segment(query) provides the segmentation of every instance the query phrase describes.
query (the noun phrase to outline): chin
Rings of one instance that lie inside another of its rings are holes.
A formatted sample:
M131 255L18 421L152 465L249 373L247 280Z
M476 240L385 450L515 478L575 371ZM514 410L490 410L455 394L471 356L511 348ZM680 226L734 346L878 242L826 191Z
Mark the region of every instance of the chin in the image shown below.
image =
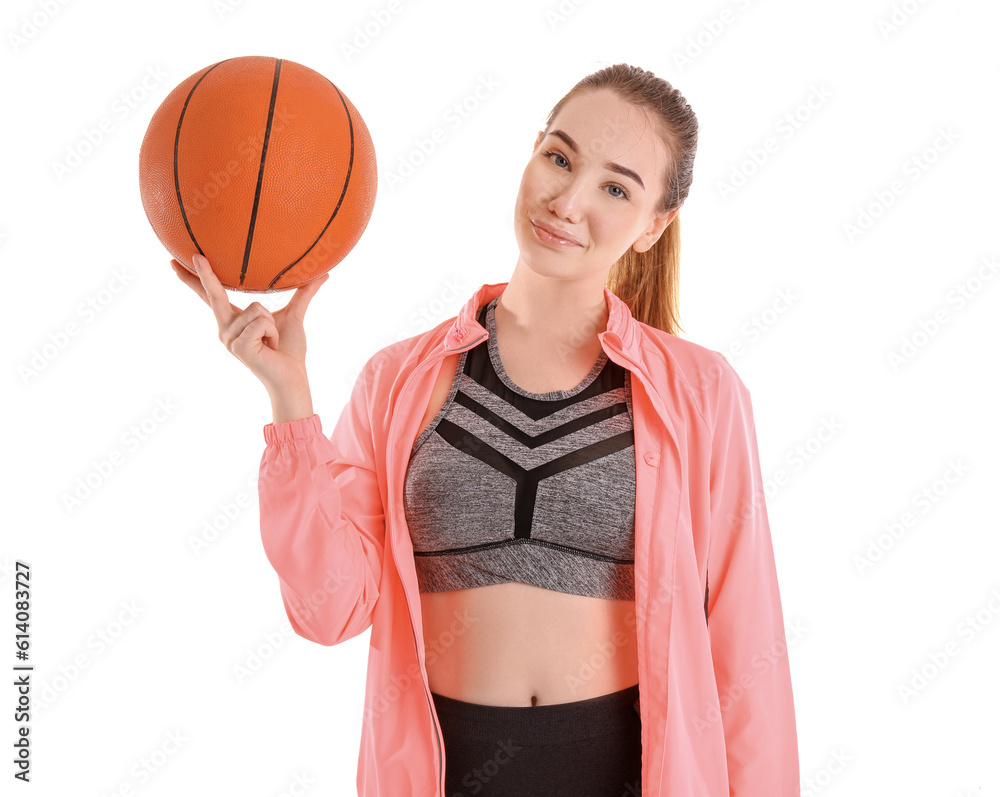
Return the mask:
M521 259L527 269L540 276L552 279L574 279L580 276L581 270L578 263L572 261L559 252L546 249L540 245L537 246L545 251L538 251L534 248L520 249Z
M519 252L520 258L531 271L542 276L559 279L570 279L578 276L580 269L576 254L582 250L578 248L563 250L554 249L541 242L535 235L530 219L526 216L521 215L515 228L515 237Z

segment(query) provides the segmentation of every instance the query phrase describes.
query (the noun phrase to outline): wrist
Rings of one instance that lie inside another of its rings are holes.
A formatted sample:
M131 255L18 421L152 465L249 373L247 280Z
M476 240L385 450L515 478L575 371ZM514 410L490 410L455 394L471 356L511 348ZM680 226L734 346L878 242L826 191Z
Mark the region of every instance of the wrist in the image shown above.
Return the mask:
M269 392L272 407L273 423L277 424L293 420L311 417L314 413L309 389L307 385L296 388L285 385L280 388Z
M315 414L310 401L303 404L294 404L272 403L272 423L276 425L286 422L308 418Z

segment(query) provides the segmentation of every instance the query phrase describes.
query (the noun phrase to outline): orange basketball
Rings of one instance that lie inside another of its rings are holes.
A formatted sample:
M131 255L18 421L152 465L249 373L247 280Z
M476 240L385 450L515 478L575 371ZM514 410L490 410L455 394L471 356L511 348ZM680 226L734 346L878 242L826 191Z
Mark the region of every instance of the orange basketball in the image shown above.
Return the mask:
M367 126L349 99L326 76L292 61L261 56L226 59L196 72L175 88L153 114L140 148L139 175L142 203L149 222L168 252L194 274L190 256L203 253L225 287L246 292L274 292L292 289L334 268L355 245L367 226L375 201L377 176L375 150Z

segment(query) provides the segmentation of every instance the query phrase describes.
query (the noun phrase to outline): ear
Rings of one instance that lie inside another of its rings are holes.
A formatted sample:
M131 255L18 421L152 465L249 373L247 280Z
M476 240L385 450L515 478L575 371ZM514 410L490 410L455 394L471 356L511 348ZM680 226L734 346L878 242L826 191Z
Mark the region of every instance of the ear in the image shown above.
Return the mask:
M536 139L535 143L533 147L533 152L537 149L543 138L544 138L545 132L544 130L540 130Z
M633 249L637 252L644 252L651 248L659 239L665 230L677 215L679 208L676 208L665 214L658 214L648 228L633 244Z

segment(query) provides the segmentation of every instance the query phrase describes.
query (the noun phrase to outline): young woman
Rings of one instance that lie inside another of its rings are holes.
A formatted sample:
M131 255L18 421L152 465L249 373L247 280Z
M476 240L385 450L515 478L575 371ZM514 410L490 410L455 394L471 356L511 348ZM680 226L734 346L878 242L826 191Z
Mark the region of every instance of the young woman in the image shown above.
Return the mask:
M326 275L299 288L286 307L272 314L255 302L242 312L231 304L206 259L198 257L198 279L176 265L177 274L212 307L223 343L262 380L272 398L273 422L265 426L259 483L261 533L293 629L305 638L330 646L372 629L357 789L366 797L489 795L784 797L798 794L798 755L789 666L749 392L722 354L675 337L680 208L690 189L698 129L695 115L679 92L649 72L619 63L584 78L552 110L523 173L513 215L519 255L509 282L483 285L454 317L423 334L387 346L369 358L329 439L313 411L306 372L303 314Z

